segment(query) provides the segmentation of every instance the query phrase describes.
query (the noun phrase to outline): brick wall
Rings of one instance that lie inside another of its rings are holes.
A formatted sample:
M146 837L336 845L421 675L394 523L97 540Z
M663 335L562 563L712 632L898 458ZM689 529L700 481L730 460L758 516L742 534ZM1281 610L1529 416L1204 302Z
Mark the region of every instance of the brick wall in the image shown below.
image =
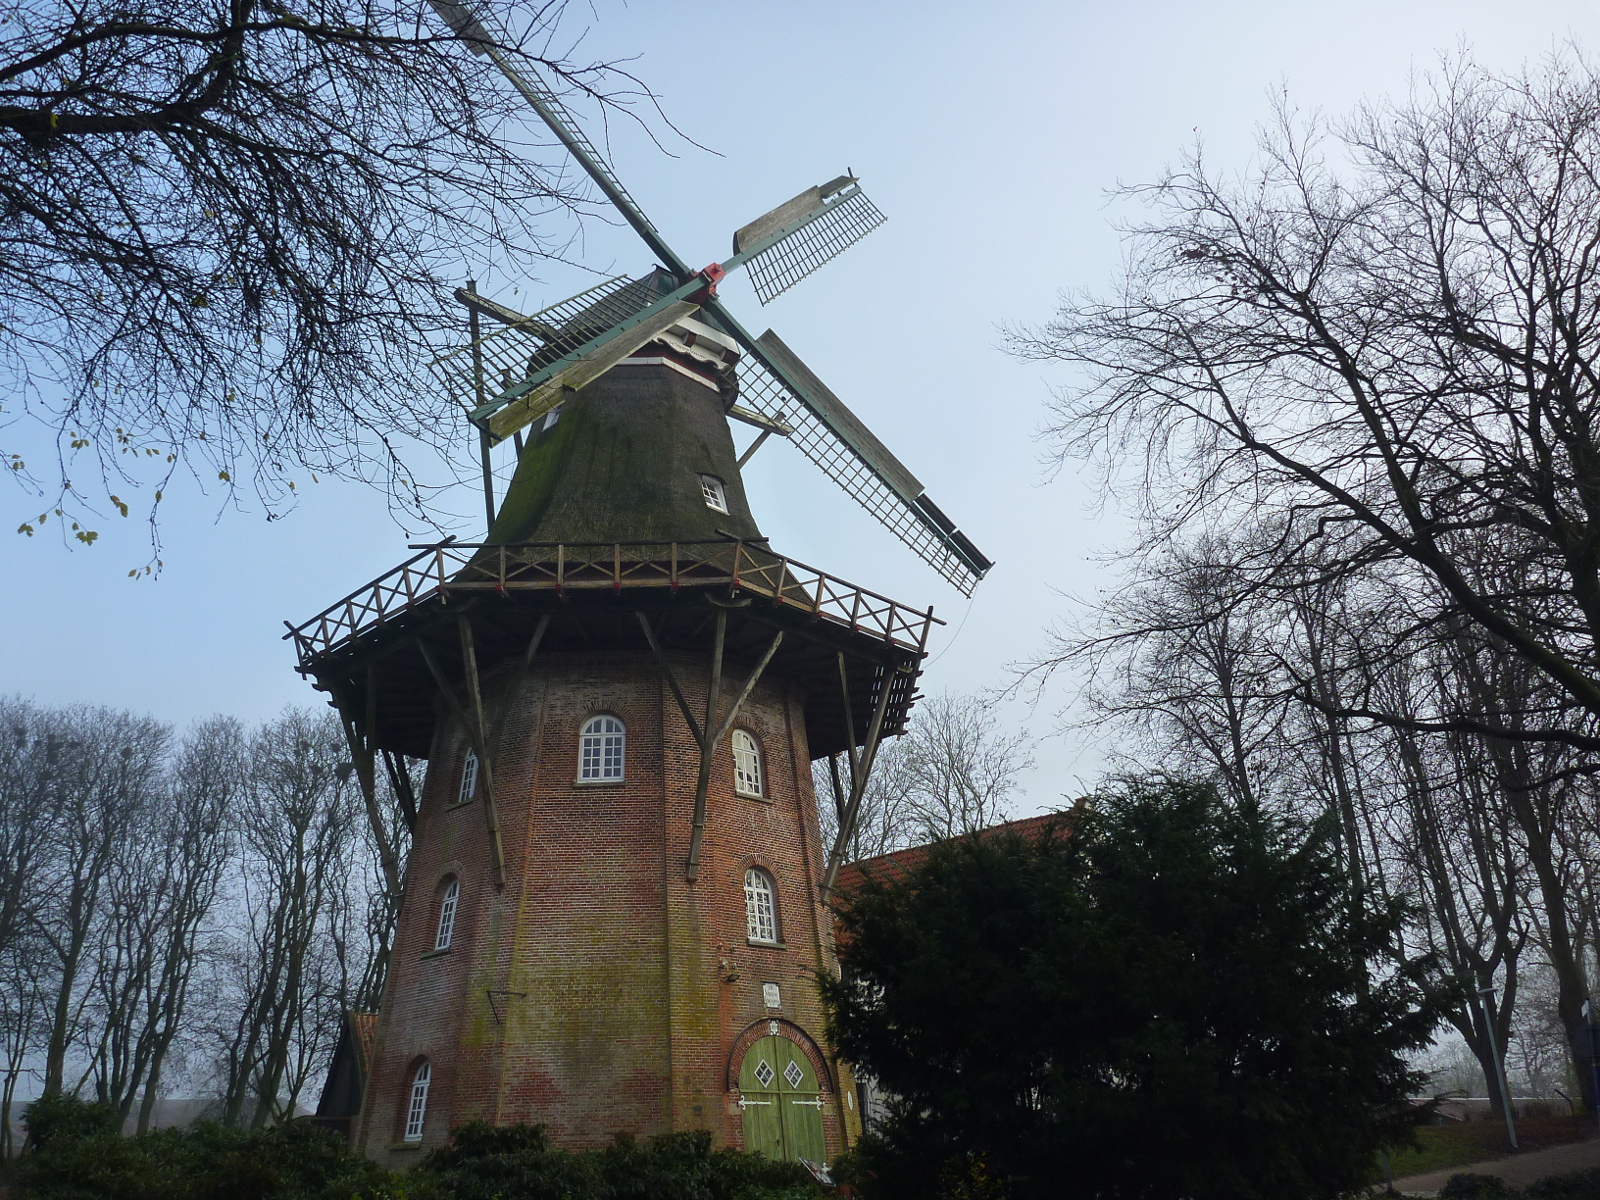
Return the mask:
M545 1122L556 1144L576 1148L607 1144L618 1131L644 1135L676 1129L710 1129L719 1145L742 1145L735 1051L770 1020L827 1062L824 1121L830 1156L854 1134L853 1087L822 1044L822 1015L809 972L833 968L830 925L815 893L823 869L799 689L769 673L745 704L738 722L762 747L765 799L736 796L728 737L717 747L707 801L707 827L698 882L684 879L700 753L650 655L599 649L588 653L542 653L525 680L510 671L484 680L489 721L515 691L493 762L494 791L506 857L505 887L496 889L491 876L484 802L456 803L466 742L460 729L443 724L423 795L389 988L385 996L357 1144L376 1159L403 1166L417 1155L400 1144L413 1067L425 1056L433 1069L422 1148L440 1144L450 1126L465 1120ZM579 730L596 713L611 713L627 725L626 778L621 784L577 784ZM743 878L750 865L769 871L777 885L781 947L756 946L747 940ZM440 882L453 873L462 883L452 948L433 954ZM693 710L703 712L709 663L704 656L673 655L673 668ZM780 1007L765 1007L762 984L779 985ZM742 679L749 664L728 663L727 677Z

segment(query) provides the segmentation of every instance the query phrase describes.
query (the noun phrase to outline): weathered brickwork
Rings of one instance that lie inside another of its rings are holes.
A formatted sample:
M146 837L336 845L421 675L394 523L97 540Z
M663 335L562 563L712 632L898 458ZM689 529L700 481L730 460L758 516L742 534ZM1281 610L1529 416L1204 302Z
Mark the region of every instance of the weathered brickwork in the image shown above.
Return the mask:
M823 1018L810 973L834 968L830 924L815 892L823 868L800 691L774 673L763 678L737 720L763 750L764 799L736 796L730 738L717 746L707 804L707 830L698 882L684 878L700 753L652 656L597 647L590 652L541 654L520 684L514 670L484 680L489 717L508 712L490 765L507 866L503 889L492 878L484 799L457 804L466 737L442 717L423 797L395 950L357 1141L370 1156L399 1166L414 1160L418 1145L402 1142L413 1073L424 1058L432 1071L421 1149L440 1144L451 1125L467 1120L544 1122L556 1144L572 1148L605 1145L617 1134L708 1128L720 1145L742 1146L737 1055L773 1022L817 1063L829 1155L840 1152L858 1129L850 1077L822 1046ZM625 779L619 783L578 783L579 734L584 722L601 712L626 724ZM777 884L779 947L747 940L744 873L752 865L769 872ZM709 661L693 655L672 655L673 669L694 711L704 712ZM433 951L444 880L461 881L451 948ZM779 1007L764 1003L765 983L778 984ZM729 661L728 677L741 680L751 665Z

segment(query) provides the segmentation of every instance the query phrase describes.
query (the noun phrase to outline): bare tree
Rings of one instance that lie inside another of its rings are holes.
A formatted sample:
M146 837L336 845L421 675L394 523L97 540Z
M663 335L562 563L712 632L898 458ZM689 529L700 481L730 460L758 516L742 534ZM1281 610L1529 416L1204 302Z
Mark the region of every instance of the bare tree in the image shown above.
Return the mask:
M48 1037L44 1050L44 1092L49 1095L67 1090L65 1070L72 1047L87 1032L86 1015L103 944L98 938L106 923L105 909L115 868L152 793L160 788L170 735L166 727L150 719L108 709L77 707L53 712L42 765L41 791L46 798L50 832L47 842L47 862L39 880L41 901L34 923L49 956L49 989L46 1005Z
M226 1074L224 1121L236 1124L246 1117L255 1128L292 1113L309 1080L324 1064L363 969L348 957L357 923L350 885L351 852L364 822L356 787L340 764L344 742L335 717L292 708L257 731L250 743L247 781L239 818L244 880L238 915L243 925L234 949L232 1012L224 1047Z
M1561 721L1467 712L1417 717L1386 711L1362 695L1330 701L1341 715L1600 750L1600 506L1588 475L1600 455L1600 312L1587 302L1600 273L1600 75L1574 50L1536 72L1500 77L1468 62L1452 62L1405 104L1370 104L1333 131L1281 108L1252 177L1225 184L1194 151L1183 168L1132 194L1149 202L1154 215L1130 230L1131 268L1116 298L1072 300L1045 329L1013 339L1018 353L1086 366L1092 382L1058 399L1057 451L1100 457L1114 486L1124 449L1144 456L1129 478L1140 488L1146 548L1265 509L1291 515L1284 536L1303 542L1338 535L1338 570L1368 572L1390 563L1417 574L1418 627L1464 619L1542 675L1568 702ZM1305 558L1294 548L1254 564L1256 586L1281 587L1280 569L1299 570Z
M470 262L524 275L563 249L572 225L550 218L585 210L586 194L527 137L514 93L446 31L423 0L85 0L23 0L0 29L0 373L54 443L53 462L27 461L16 447L4 448L13 475L45 501L23 533L57 515L81 541L94 540L89 511L128 513L128 487L150 486L152 520L166 481L180 468L225 491L249 485L271 514L292 503L296 484L315 472L372 478L406 512L425 513L429 498L405 452L420 445L454 460L461 420L434 388L392 385L417 378ZM626 112L633 84L606 64L573 65L559 49L561 0L519 10L488 0L486 11L520 18L506 50L566 93Z

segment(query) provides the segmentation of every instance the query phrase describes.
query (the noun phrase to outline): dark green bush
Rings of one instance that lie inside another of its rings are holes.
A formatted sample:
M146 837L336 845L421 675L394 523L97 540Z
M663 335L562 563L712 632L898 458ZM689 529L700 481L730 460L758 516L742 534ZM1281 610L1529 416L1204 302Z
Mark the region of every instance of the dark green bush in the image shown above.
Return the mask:
M1440 1200L1515 1200L1518 1193L1497 1176L1469 1173L1458 1173L1451 1176L1437 1194Z
M343 1137L308 1122L294 1122L253 1133L206 1124L125 1138L116 1134L116 1112L65 1097L40 1106L27 1117L33 1149L18 1162L19 1200L815 1200L820 1192L802 1167L712 1147L709 1133L668 1134L642 1143L623 1138L604 1150L572 1153L552 1148L542 1126L469 1124L454 1131L449 1142L404 1175L385 1171L351 1151Z
M454 1130L449 1144L433 1152L406 1177L407 1196L415 1200L812 1200L820 1193L802 1167L733 1151L712 1149L709 1133L681 1133L656 1137L642 1143L623 1137L605 1150L573 1153L551 1149L542 1126L492 1127L474 1122Z
M52 1143L76 1143L96 1136L117 1133L122 1119L113 1105L87 1102L71 1095L57 1094L38 1098L29 1103L24 1111L23 1121L30 1145L40 1146Z
M1600 1200L1600 1168L1543 1179L1531 1185L1524 1191L1529 1200Z
M261 1131L247 1132L204 1123L188 1129L160 1130L127 1139L116 1133L116 1111L66 1097L31 1105L25 1117L32 1149L17 1163L16 1186L25 1200L377 1200L398 1195L393 1174L352 1153L343 1137L306 1122L293 1122Z

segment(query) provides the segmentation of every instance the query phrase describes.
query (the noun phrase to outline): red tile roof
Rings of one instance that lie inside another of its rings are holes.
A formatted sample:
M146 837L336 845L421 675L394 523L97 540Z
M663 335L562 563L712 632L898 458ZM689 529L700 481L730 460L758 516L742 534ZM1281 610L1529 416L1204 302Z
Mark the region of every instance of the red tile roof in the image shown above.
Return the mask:
M845 864L840 870L835 887L836 892L850 893L869 877L882 882L892 882L903 878L925 862L931 846L939 843L930 843ZM1032 839L1054 824L1070 829L1076 805L1071 809L1043 814L1003 823L979 831L979 836L986 837L999 833L1014 833Z
M349 1015L350 1027L354 1047L357 1054L357 1062L360 1074L363 1080L367 1078L374 1048L378 1019L378 1014L374 1012L365 1012L351 1011Z

